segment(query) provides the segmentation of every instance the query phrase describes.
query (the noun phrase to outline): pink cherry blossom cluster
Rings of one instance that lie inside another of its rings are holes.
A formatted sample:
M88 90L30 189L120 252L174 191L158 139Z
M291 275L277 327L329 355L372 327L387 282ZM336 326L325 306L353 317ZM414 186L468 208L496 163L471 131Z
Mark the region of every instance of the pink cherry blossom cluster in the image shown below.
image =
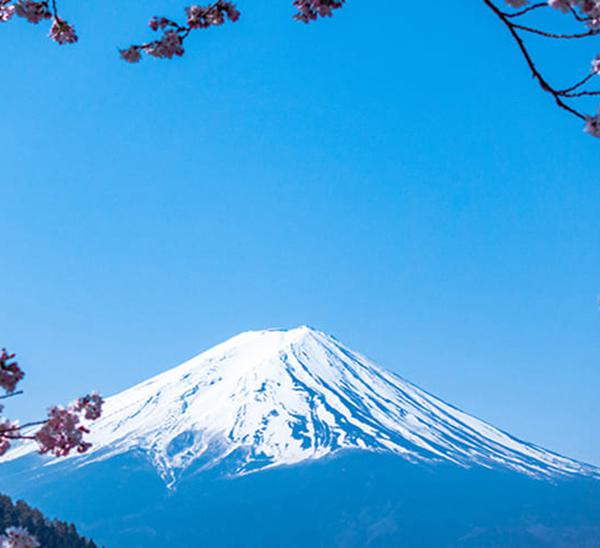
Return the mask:
M592 60L591 69L586 75L575 83L567 87L560 87L554 86L542 75L526 45L525 35L534 35L555 40L570 40L590 38L600 35L600 0L547 0L539 2L533 2L529 0L505 0L506 4L518 11L506 12L499 8L493 0L482 0L502 21L506 26L515 40L533 75L544 91L551 94L558 106L573 115L584 121L584 130L589 134L595 137L600 137L600 113L593 115L583 113L572 104L575 99L595 97L600 95L600 89L589 89L589 85L600 73L600 53ZM577 24L583 24L585 28L584 32L566 33L550 32L522 22L522 18L533 12L544 8L549 8L570 16Z
M50 453L58 457L68 456L74 449L79 453L84 453L91 447L90 443L85 441L84 436L91 431L81 423L81 418L90 421L100 418L104 401L96 392L80 398L68 407L55 406L49 409L47 419L43 425L33 437L39 445L40 454Z
M15 6L15 13L29 22L33 24L37 24L44 20L49 19L52 17L47 1L22 0L18 0Z
M6 22L10 20L13 16L15 12L15 6L11 0L0 0L0 22Z
M73 450L82 453L88 450L92 444L84 440L84 435L89 433L89 429L81 423L82 419L86 421L94 421L101 417L104 399L96 393L91 393L78 399L68 407L55 406L49 409L47 419L43 421L28 423L20 425L16 422L0 419L0 455L5 454L14 440L35 440L39 446L39 452L43 454L50 453L56 456L66 456ZM10 354L4 348L0 353L0 388L4 389L7 394L0 396L1 400L21 393L15 391L17 384L23 379L24 374L15 361L15 354ZM28 433L30 428L42 425L36 433ZM0 414L4 406L0 405Z
M589 116L586 118L585 129L586 132L595 137L600 137L600 109L597 114L593 116Z
M78 413L83 412L85 420L97 420L102 415L102 408L104 401L102 397L94 392L90 394L80 398L73 404L73 410Z
M298 12L294 16L295 19L303 22L308 23L317 19L320 17L330 17L333 15L333 11L343 7L345 0L294 0L293 5L297 8Z
M219 26L225 23L226 19L234 22L239 19L240 13L235 5L229 1L218 0L214 5L204 6L193 5L185 9L187 17L187 23L190 28L195 29L203 29L212 26Z
M38 1L34 0L0 0L0 22L8 22L15 14L33 24L38 24L42 21L52 19L52 24L49 33L49 37L59 45L70 44L77 42L78 38L74 27L60 17L57 12L54 0L51 6L47 0Z
M0 548L36 548L40 546L40 544L35 537L30 534L27 530L21 527L8 527L3 535L0 535Z
M10 447L10 441L17 434L19 429L17 423L4 419L0 419L0 456L6 453Z
M134 45L120 51L121 58L128 62L136 63L140 61L142 52L154 57L170 59L176 56L181 57L184 53L183 43L192 30L205 29L210 27L223 25L227 20L234 22L239 19L240 13L233 3L225 0L218 0L214 3L206 6L191 5L185 9L186 17L186 23L181 25L174 21L164 17L153 17L148 24L152 31L163 31L162 38L144 44Z
M67 408L56 406L50 409L48 413L48 419L38 432L33 436L39 445L39 451L41 454L50 453L58 457L67 456L74 448L79 453L85 452L91 447L91 443L84 441L84 434L90 433L88 429L80 424L80 415L72 408Z
M58 17L55 17L50 30L49 36L60 45L68 44L72 44L78 41L78 37L73 26Z
M24 373L14 360L15 354L10 354L3 348L0 352L0 388L4 389L6 392L11 393L15 391L17 385L24 377Z

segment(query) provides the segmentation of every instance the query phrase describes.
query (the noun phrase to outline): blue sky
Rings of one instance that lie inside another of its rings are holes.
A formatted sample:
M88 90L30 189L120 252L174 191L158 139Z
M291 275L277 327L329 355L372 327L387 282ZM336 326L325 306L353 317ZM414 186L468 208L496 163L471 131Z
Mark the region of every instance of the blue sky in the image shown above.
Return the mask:
M171 62L147 60L135 67L119 61L115 48L150 37L144 25L151 14L178 15L177 2L82 3L62 0L62 14L77 24L82 39L76 47L56 47L45 38L45 30L19 21L0 27L4 98L1 109L0 242L4 265L0 278L0 343L18 352L27 373L27 398L13 402L7 411L27 417L39 415L49 403L67 401L93 387L108 395L172 366L241 330L309 324L332 333L350 346L449 401L517 435L569 455L599 464L600 313L595 302L600 288L600 190L597 161L600 143L582 133L580 123L554 108L533 83L505 30L481 5L439 4L432 15L415 4L390 2L375 14L370 2L353 0L333 19L307 27L292 21L289 2L242 1L240 22L191 36L185 58ZM561 53L543 51L551 76L564 76L568 58ZM586 71L592 53L576 45L577 61Z

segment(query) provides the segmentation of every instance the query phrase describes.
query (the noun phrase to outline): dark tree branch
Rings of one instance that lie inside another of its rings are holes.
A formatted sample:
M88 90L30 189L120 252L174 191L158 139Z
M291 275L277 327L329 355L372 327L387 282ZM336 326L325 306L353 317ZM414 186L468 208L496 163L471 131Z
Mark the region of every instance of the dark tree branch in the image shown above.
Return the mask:
M568 88L558 91L559 94L566 96L570 93L589 82L596 74L592 72L579 82L576 84Z
M22 395L24 392L21 390L13 392L12 392L2 395L0 395L0 400L7 399L15 396Z
M543 8L547 8L548 6L547 2L542 2L535 4L523 9L523 10L516 12L510 13L502 12L508 18L514 18L522 16L530 12Z
M583 33L567 34L561 34L553 33L541 30L535 28L514 23L510 23L513 28L548 38L557 39L580 39L598 35L600 31L599 29L591 29Z
M560 91L556 90L545 78L537 68L535 63L525 44L523 39L518 32L518 29L523 30L528 29L514 23L508 18L506 14L497 7L492 0L482 0L503 23L511 34L523 56L531 72L534 79L536 79L544 91L549 93L553 96L556 103L560 108L585 121L587 117L569 105L562 99Z

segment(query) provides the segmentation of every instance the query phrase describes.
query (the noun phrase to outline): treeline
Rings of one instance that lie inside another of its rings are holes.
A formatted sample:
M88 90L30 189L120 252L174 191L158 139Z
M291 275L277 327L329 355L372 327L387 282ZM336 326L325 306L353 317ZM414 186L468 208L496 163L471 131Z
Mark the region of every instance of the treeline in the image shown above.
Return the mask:
M57 520L49 520L38 510L29 506L22 499L13 504L10 497L0 494L0 535L9 526L18 526L26 528L38 541L43 548L99 548L93 541L80 536L72 523L67 523Z

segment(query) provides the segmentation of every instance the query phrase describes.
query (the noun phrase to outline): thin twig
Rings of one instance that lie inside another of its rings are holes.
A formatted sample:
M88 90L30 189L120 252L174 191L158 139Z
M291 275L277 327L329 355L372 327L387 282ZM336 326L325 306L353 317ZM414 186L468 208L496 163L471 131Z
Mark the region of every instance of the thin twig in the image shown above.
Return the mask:
M510 13L502 12L508 18L514 18L522 16L532 11L542 8L548 8L548 2L542 2L530 6L522 10L517 12Z
M569 98L575 98L587 96L600 96L600 91L579 91L581 92L569 93L565 94L562 96Z
M553 33L541 30L531 27L513 23L510 23L512 27L523 31L531 33L548 38L557 39L578 39L585 38L593 36L600 34L600 29L591 29L585 33L565 34L561 34Z
M593 71L592 73L588 74L586 77L576 84L570 87L563 90L559 90L556 92L562 95L566 96L571 92L572 92L585 84L596 75Z
M4 428L0 429L0 437L4 436L4 433L9 432L13 432L21 430L35 426L40 426L45 424L49 421L45 420L41 421L28 422L22 425L18 425L12 426L8 428Z
M0 400L7 399L16 396L21 395L25 392L21 390L20 391L12 392L2 395L0 395Z
M577 21L582 22L588 22L592 20L592 18L590 17L583 17L571 6L570 5L569 9L571 13L575 18Z

